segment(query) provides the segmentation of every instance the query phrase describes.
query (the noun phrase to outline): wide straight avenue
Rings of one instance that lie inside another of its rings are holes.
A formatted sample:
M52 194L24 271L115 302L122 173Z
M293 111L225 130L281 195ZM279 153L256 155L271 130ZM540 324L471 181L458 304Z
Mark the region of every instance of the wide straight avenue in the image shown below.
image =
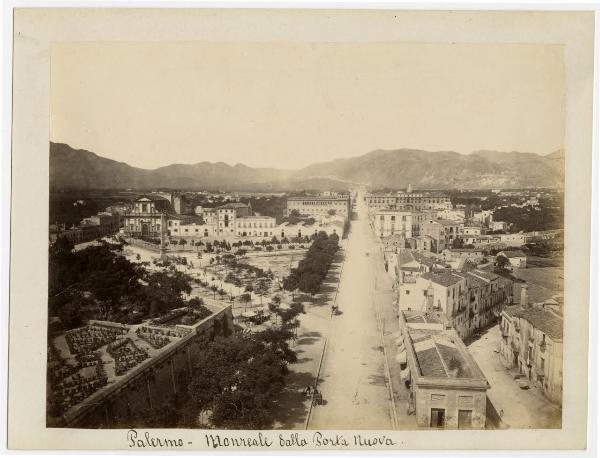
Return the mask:
M357 218L352 221L346 249L346 257L342 272L336 302L341 313L332 317L323 361L319 376L319 389L322 393L325 404L312 409L308 424L308 429L394 429L394 424L386 371L380 328L378 323L379 307L391 307L391 294L380 295L377 290L388 283L382 274L382 263L375 265L380 256L378 245L374 241L369 225L366 206L360 193L357 199ZM388 301L382 304L382 297Z

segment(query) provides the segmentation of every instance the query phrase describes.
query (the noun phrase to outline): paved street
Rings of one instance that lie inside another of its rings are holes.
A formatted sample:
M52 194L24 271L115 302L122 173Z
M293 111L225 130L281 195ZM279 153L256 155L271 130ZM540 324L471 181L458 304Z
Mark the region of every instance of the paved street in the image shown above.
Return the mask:
M487 394L496 411L503 414L501 418L504 427L517 428L561 428L561 409L552 403L536 388L521 390L513 378L512 373L504 368L500 361L499 356L494 350L500 347L501 335L498 326L494 326L482 334L480 338L469 345L468 349L485 375L491 386Z
M359 194L358 200L359 219L352 222L346 253L346 258L339 286L337 301L341 314L333 318L328 335L327 345L320 374L319 388L325 401L325 405L313 408L308 429L393 429L389 396L384 366L384 357L375 306L376 288L375 262L378 248L372 241L366 210Z

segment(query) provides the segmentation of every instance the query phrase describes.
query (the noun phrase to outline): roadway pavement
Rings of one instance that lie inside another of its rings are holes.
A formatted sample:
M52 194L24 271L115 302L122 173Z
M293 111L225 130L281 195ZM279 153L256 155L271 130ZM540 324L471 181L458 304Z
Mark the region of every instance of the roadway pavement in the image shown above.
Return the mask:
M320 372L318 387L326 404L312 408L307 429L395 429L386 374L378 307L383 299L376 291L376 271L378 247L373 241L364 204L360 195L358 199L358 219L351 222L345 260L338 289L337 302L341 314L333 317L328 333L326 347Z

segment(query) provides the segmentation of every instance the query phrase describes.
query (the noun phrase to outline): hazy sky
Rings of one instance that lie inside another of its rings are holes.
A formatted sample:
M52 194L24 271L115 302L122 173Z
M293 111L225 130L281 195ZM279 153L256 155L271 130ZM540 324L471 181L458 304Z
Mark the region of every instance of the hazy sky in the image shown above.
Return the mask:
M564 79L562 46L546 45L437 45L385 43L349 44L299 43L71 43L54 45L51 62L51 140L61 142L139 167L152 168L173 163L221 162L294 169L315 162L364 154L375 149L414 148L430 150L454 150L465 154L477 149L514 150L546 154L564 146Z

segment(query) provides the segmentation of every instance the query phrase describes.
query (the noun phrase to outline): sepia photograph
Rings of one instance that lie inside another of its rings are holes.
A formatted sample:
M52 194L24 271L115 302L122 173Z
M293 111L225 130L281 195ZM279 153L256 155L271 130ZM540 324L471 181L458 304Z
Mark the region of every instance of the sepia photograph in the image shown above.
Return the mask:
M141 427L393 429L436 428L561 428L563 317L563 256L564 82L562 46L546 45L295 44L77 43L54 45L52 52L51 101L47 420L50 427Z
M568 154L571 47L558 41L377 40L279 39L158 39L154 37L105 39L94 29L88 39L53 39L47 46L47 139L35 144L44 169L37 206L45 226L38 248L13 250L13 260L34 251L40 275L36 336L45 346L44 364L29 375L40 385L38 415L45 431L121 431L121 448L171 448L180 442L161 430L203 432L201 448L269 446L269 432L280 447L400 448L404 432L475 431L559 431L566 425L563 410L586 412L586 399L566 403L567 349L582 348L579 373L586 374L588 291L579 291L577 310L566 293L590 273L574 278L564 257L589 252L589 228L580 229L579 246L571 240L589 211L588 177L581 175L580 201L575 205L565 172L576 159ZM583 344L563 325L581 318ZM156 11L137 12L151 24ZM568 389L587 392L587 381ZM21 290L12 290L11 311ZM29 39L15 27L15 40ZM253 439L234 435L254 430ZM578 258L585 270L590 258Z

